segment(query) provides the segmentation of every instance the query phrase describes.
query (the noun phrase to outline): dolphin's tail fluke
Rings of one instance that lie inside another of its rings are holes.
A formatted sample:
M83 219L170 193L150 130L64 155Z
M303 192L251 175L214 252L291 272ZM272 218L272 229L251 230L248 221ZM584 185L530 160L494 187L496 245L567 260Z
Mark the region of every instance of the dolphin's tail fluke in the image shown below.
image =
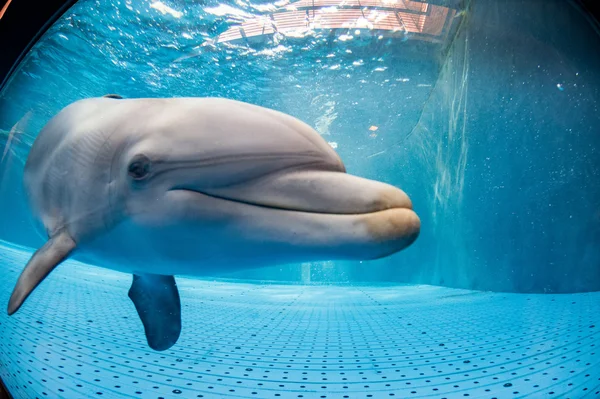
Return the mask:
M34 289L49 275L52 270L68 257L71 252L75 249L76 244L72 237L65 231L63 231L48 240L46 244L35 252L22 272L18 280L10 298L7 311L9 315L14 314L21 306Z

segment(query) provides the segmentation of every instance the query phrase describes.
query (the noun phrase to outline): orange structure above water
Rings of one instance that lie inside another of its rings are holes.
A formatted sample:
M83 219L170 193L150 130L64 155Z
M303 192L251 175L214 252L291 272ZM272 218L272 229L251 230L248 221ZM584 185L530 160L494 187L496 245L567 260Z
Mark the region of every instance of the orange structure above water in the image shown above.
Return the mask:
M6 11L12 0L6 0L4 3L4 5L2 1L0 1L0 5L2 5L2 7L0 9L0 20L4 15L4 14Z
M319 30L348 29L352 35L370 32L379 36L409 36L416 39L440 42L445 40L457 10L420 1L402 0L300 0L288 4L269 14L255 17L229 29L219 36L218 42L228 42L243 39L258 38L277 33L290 37L303 37Z

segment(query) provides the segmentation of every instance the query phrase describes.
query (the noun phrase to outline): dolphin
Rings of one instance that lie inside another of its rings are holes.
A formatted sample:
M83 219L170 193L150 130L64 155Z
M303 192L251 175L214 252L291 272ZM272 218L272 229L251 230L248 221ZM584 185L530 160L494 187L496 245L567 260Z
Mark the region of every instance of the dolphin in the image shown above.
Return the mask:
M69 257L133 275L129 296L142 322L149 347L158 351L166 350L177 342L181 331L181 303L174 275L200 276L206 273L279 264L329 260L367 260L385 257L407 248L418 238L420 221L407 194L395 186L348 174L341 159L331 146L307 124L285 113L243 102L222 98L187 97L181 98L123 98L117 94L74 101L61 110L44 126L35 140L26 161L23 180L25 190L38 230L47 241L33 254L20 275L8 303L8 315L14 314L30 294L56 266Z

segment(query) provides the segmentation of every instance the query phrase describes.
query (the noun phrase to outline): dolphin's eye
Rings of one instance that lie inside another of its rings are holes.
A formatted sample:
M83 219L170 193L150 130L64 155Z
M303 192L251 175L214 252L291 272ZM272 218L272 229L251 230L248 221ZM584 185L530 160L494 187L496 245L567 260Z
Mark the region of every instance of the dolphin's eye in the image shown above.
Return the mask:
M141 180L145 178L149 175L150 171L150 161L147 157L143 155L139 155L134 158L131 162L128 167L128 173L133 179L137 180Z

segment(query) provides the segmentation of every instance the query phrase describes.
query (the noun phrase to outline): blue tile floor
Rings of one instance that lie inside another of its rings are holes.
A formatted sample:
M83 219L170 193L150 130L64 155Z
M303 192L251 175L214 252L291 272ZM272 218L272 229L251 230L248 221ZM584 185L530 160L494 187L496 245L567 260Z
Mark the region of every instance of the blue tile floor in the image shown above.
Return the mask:
M127 295L131 276L69 261L60 267L34 292L19 312L10 318L3 311L18 274L30 255L29 250L0 243L0 304L0 375L14 398L426 398L573 398L600 397L600 293L557 295L531 295L478 292L429 286L309 286L178 279L183 307L183 332L177 344L166 352L154 352L146 346L142 326Z

